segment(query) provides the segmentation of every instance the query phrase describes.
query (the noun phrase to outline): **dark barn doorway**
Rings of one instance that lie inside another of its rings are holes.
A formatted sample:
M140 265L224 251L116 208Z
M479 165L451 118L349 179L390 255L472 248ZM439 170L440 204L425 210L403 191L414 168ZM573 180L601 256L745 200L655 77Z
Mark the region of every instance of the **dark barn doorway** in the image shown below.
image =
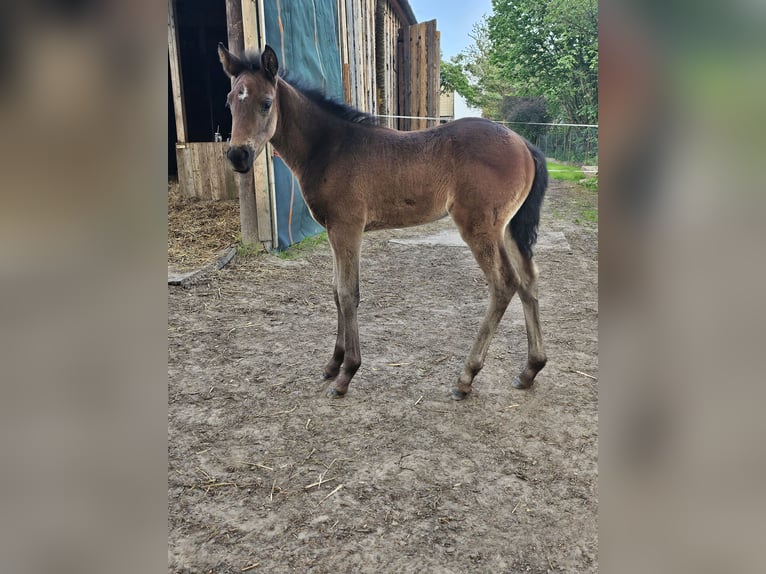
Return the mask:
M227 42L228 36L225 1L175 0L175 12L186 123L187 142L214 142L218 133L224 142L230 135L232 118L225 107L226 97L230 88L229 80L222 71L217 52L217 42ZM172 92L169 87L169 129L169 144L173 149L173 158L169 165L169 173L176 164L175 155L176 132L172 98Z

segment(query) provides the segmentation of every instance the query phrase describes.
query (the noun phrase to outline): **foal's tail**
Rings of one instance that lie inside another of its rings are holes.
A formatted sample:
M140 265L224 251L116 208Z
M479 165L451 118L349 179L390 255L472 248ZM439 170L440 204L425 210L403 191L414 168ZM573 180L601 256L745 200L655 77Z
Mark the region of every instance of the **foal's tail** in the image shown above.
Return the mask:
M523 204L510 222L509 226L511 235L523 256L529 260L532 256L532 249L537 239L537 228L539 223L541 206L548 183L548 172L544 155L537 147L526 141L527 146L533 157L535 165L535 175L531 189Z

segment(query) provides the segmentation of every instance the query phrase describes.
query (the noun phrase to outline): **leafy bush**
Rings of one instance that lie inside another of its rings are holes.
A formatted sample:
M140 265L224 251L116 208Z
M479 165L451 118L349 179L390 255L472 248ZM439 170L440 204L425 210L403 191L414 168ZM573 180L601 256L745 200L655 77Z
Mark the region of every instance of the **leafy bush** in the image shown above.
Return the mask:
M530 123L548 123L552 120L547 110L546 101L541 97L526 97L506 96L503 100L501 111L506 121L511 123L511 128L533 142L537 141L538 137L546 132L548 126L542 125L527 125Z

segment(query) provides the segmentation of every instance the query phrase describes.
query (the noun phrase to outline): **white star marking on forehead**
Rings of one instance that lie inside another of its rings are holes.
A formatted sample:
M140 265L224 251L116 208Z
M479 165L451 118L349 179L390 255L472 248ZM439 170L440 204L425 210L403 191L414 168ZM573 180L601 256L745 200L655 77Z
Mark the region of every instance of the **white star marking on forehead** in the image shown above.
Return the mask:
M244 87L240 93L238 94L238 98L240 101L244 101L248 96L249 95L248 92L247 87Z

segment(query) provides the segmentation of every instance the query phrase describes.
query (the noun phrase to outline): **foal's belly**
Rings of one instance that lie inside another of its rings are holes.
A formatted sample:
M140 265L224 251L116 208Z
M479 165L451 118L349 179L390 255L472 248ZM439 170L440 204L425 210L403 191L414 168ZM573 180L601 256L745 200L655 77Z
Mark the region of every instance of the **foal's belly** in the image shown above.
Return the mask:
M366 231L414 226L431 222L447 216L447 209L444 201L434 201L435 197L425 198L414 196L405 196L401 198L389 198L375 209L369 210L367 216L365 228Z
M385 221L379 220L368 220L365 226L364 231L370 231L387 229L411 227L432 222L447 216L448 214L446 210L442 212L431 216L427 218L414 218L395 220L389 220Z

